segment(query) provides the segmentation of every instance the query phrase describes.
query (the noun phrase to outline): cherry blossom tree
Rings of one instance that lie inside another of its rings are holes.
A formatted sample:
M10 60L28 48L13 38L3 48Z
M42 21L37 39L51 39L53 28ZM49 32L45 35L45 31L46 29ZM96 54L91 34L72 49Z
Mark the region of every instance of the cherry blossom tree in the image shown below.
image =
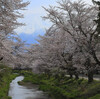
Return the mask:
M97 37L96 24L94 20L96 19L97 15L97 7L91 5L91 6L85 4L83 1L79 0L77 2L73 2L69 0L63 0L60 2L58 2L59 6L50 6L50 8L43 8L49 13L43 18L45 19L49 19L53 24L55 26L60 29L62 29L73 38L73 39L77 46L77 50L74 54L74 55L78 53L79 55L79 53L85 56L84 57L81 61L85 59L83 67L88 70L88 76L89 82L93 81L93 77L94 71L97 67L96 65L92 65L92 61L97 64L100 65L100 62L97 55L97 51L100 44L99 43L99 37ZM78 57L77 59L79 59Z
M71 68L73 68L73 65L69 65L69 61L71 61L70 63L72 62L71 55L72 57L75 50L76 50L76 46L74 41L69 34L65 33L67 32L62 29L58 29L60 28L54 27L53 26L47 30L45 35L43 36L38 36L41 38L38 40L39 44L36 44L31 47L29 51L32 55L33 62L34 64L33 68L35 69L34 72L35 70L36 72L36 68L42 72L45 72L47 74L53 73L58 75L61 74L62 74L63 77L66 73L66 72L72 76L74 74L76 77L76 71L72 71L74 72L72 74ZM78 79L78 74L77 77ZM35 65L35 68L34 67ZM54 72L55 71L57 72Z
M19 26L25 25L23 24L18 22L17 19L19 18L23 18L23 15L18 11L23 10L24 10L24 8L30 3L28 2L23 2L23 0L0 0L0 54L1 60L2 58L4 62L8 64L12 64L10 63L14 64L14 62L17 63L14 61L18 61L15 59L17 59L17 55L20 53L17 51L19 49L19 47L24 47L21 44L23 43L19 42L19 39L21 38L19 38L14 30ZM18 49L16 49L17 47ZM23 50L24 52L24 49ZM20 52L21 54L21 51Z

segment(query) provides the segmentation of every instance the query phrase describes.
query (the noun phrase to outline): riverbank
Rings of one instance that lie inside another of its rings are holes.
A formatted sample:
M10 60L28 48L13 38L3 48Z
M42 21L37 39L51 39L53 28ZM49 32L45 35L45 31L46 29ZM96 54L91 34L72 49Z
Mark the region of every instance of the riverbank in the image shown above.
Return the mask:
M10 99L12 98L8 96L8 94L10 83L17 75L12 73L12 69L2 64L0 64L0 71L1 69L0 74L0 99Z
M56 78L52 76L48 77L50 76L42 74L40 75L34 74L30 72L26 71L27 72L23 71L20 73L23 74L25 78L22 83L21 81L20 84L24 84L28 82L32 82L31 83L39 85L39 89L45 91L49 93L49 94L52 98L53 99L100 99L100 81L93 81L92 83L88 83L88 81L83 79L81 79L77 80L73 78L73 79L68 78L70 77L58 77Z

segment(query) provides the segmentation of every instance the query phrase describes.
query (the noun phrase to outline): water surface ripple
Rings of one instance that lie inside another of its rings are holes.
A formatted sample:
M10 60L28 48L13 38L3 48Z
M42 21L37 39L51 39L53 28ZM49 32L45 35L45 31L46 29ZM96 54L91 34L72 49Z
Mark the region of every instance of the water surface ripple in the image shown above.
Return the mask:
M10 85L9 96L13 97L11 98L14 99L50 99L46 93L42 91L38 90L38 86L36 85L32 85L30 84L26 86L22 86L18 84L18 81L21 81L25 78L22 76L18 76L20 77L17 77L12 81Z

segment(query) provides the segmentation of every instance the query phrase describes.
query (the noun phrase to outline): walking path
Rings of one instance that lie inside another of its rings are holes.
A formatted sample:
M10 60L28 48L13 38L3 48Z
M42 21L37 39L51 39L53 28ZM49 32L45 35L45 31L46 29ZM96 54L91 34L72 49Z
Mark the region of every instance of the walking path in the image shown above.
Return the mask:
M100 80L100 75L94 75L94 80ZM88 78L88 77L83 75L79 76L79 78L89 79Z
M94 75L94 80L100 80L100 75ZM80 75L79 78L89 79L88 78L88 77L84 75ZM71 76L67 75L65 76L69 77ZM74 78L76 77L74 76L73 76Z

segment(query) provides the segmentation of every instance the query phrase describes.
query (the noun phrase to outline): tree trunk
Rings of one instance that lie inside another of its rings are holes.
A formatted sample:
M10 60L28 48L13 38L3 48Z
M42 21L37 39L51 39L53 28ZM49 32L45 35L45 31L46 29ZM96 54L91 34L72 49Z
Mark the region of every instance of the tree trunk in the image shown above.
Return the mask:
M91 54L93 57L95 61L99 66L100 64L100 62L96 55L95 51L92 49L92 53Z
M3 59L3 57L1 57L0 60L1 62Z
M73 79L73 75L71 74L69 74L71 79L72 77Z
M79 77L77 73L75 75L75 79L79 79Z
M88 71L88 81L90 84L93 80L93 71Z
M88 57L86 61L86 66L88 70L88 75L87 73L88 77L88 81L89 83L93 81L94 68L93 67L91 63L90 57Z

